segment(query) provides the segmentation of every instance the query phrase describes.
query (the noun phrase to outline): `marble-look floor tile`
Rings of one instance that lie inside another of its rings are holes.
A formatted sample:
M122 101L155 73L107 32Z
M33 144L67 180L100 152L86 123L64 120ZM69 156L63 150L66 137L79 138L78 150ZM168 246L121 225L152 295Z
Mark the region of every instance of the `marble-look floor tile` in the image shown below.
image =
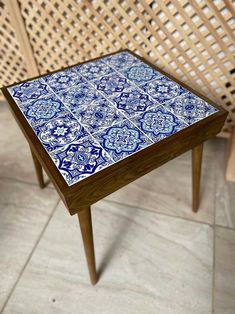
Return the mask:
M5 309L4 314L15 313L73 313L86 314L95 313L130 314L143 313L154 314L158 313L171 314L206 314L211 313L212 281L212 230L210 226L196 223L143 211L139 209L116 205L102 201L93 206L93 219L97 264L97 268L102 271L100 280L96 286L90 286L78 223L76 216L71 218L62 204L58 207L25 271Z
M203 157L200 199L200 205L198 213L193 213L191 207L191 152L182 155L123 188L110 195L105 199L133 206L137 206L146 209L165 214L172 215L213 224L214 220L214 206L215 184L215 147L213 140L205 143Z
M13 116L10 111L9 107L5 102L0 104L0 154L1 170L0 177L13 178L20 181L25 181L25 182L38 184L30 151L29 147L26 140L18 126ZM46 180L48 179L44 173Z
M32 250L44 226L47 222L59 198L56 192L51 189L40 190L37 186L21 183L17 183L9 179L0 179L0 311L16 281Z
M216 314L235 314L235 230L231 230L217 227L216 229L215 250L215 279L214 312Z
M235 228L235 183L226 181L225 178L225 170L227 158L226 154L227 152L227 141L223 139L216 139L217 150L218 154L217 155L218 157L216 161L217 163L216 172L217 170L216 185L216 203L215 201L216 214L215 221L216 219L216 224L222 226L226 227Z

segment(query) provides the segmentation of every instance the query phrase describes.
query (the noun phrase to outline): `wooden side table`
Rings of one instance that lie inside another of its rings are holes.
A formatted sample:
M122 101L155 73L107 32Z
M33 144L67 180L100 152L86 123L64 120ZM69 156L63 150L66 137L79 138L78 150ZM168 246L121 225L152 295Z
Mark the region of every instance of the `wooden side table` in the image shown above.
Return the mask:
M128 50L118 52L23 82L2 88L4 94L16 119L30 146L40 188L44 187L42 166L46 171L71 215L78 214L90 276L93 285L97 281L91 219L91 205L122 187L188 150L192 149L192 207L194 212L198 211L202 152L202 143L219 132L227 115L225 111L194 91Z

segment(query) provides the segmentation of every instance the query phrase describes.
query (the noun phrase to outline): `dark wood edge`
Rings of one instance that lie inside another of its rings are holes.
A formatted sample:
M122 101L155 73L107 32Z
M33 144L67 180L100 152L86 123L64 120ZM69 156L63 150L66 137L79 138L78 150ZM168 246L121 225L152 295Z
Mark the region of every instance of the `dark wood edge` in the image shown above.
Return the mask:
M140 158L146 154L172 142L180 136L183 136L189 128L193 132L201 125L213 123L217 119L222 116L225 120L228 111L226 111L204 96L160 69L143 58L140 57L128 49L123 49L109 54L105 56L110 56L123 51L127 51L150 66L171 79L180 85L206 101L218 109L218 112L183 130L140 151L114 164L71 186L68 186L64 179L50 157L24 116L18 107L10 93L6 89L17 84L13 84L0 88L9 104L15 118L28 141L32 149L45 170L52 181L65 204L67 203L67 195L69 194L78 192L81 187L94 181L107 173L112 172L120 168L138 158ZM104 56L96 58L67 67L29 79L19 82L18 84L46 76L46 75L58 72L64 69L71 68L78 65L103 58Z

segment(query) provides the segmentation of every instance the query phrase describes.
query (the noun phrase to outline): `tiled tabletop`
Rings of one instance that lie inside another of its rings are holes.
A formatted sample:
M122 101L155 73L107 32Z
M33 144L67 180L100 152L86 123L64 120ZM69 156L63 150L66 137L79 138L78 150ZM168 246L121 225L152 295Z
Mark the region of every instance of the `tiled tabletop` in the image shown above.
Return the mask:
M77 66L7 88L16 103L69 186L74 184L111 165L197 122L218 111L217 109L168 78L131 54L125 51Z

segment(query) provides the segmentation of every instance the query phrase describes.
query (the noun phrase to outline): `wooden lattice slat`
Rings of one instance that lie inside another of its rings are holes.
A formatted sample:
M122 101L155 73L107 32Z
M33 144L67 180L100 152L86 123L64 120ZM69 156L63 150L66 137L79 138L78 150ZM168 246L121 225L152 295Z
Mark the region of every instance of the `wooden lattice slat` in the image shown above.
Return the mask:
M82 0L18 0L30 43L40 73L46 72L105 54L123 48L128 48L158 65L162 69L190 85L230 111L230 114L226 124L226 128L235 123L234 80L234 51L234 32L235 26L234 19L235 13L234 0L165 0L161 1L145 0L92 0L88 1Z

